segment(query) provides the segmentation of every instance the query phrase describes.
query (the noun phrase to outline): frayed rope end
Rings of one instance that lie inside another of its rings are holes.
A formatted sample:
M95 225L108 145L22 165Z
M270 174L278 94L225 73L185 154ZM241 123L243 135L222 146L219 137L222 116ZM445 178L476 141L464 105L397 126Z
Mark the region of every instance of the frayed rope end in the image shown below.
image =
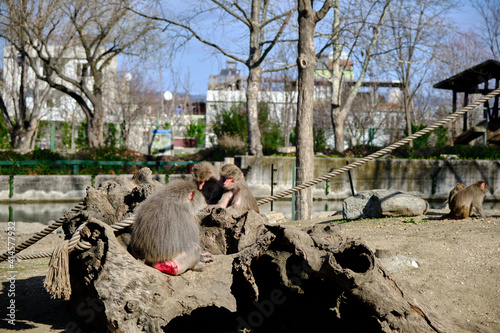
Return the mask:
M44 282L45 289L51 294L52 298L60 298L64 300L69 300L71 295L71 288L69 270L69 258L68 247L69 241L65 240L58 245L54 250L49 263L49 269Z

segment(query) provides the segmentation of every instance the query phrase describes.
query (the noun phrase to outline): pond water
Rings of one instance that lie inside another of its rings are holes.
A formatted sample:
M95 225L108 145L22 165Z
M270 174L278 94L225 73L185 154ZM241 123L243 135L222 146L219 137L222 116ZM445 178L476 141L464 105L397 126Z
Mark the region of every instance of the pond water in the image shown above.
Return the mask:
M50 220L56 220L61 217L65 211L69 211L76 206L77 202L45 202L41 203L0 203L0 222L14 221L27 222L38 222L48 225ZM343 200L324 200L313 202L313 212L332 212L341 210L342 206ZM277 212L282 212L286 218L290 218L292 206L290 199L285 201L277 201L273 202L273 210ZM483 207L485 210L500 209L500 202L494 201L485 201ZM259 207L261 213L268 213L271 209L271 203L267 203ZM434 200L429 202L431 208L438 208L445 200Z

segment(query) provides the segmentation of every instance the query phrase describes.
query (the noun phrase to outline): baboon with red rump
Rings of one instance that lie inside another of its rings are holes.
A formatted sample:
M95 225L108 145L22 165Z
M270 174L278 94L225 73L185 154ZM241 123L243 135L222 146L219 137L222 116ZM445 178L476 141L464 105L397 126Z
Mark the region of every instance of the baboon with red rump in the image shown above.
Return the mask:
M451 219L463 219L471 217L474 209L478 213L481 218L490 217L483 209L482 204L488 190L487 184L483 181L479 181L458 191L452 196L450 191L450 202L449 200L450 213L442 216L442 219L448 218ZM460 182L452 192L459 187Z
M201 271L205 269L206 263L213 260L212 254L202 250L199 244L199 228L193 217L206 206L203 196L192 181L184 180L175 180L159 189L139 205L135 214L136 220L132 227L131 240L131 252L136 258L145 259L145 263L163 272L173 275L179 275L190 269L196 271Z
M221 169L220 173L221 177L220 181L224 190L224 192L219 202L219 205L224 208L231 207L242 210L253 210L259 213L259 210L256 199L250 190L246 182L242 170L235 165L231 164L226 164Z
M205 198L206 204L216 204L220 200L223 190L219 183L220 177L219 171L210 163L204 161L193 166L191 173L194 181Z

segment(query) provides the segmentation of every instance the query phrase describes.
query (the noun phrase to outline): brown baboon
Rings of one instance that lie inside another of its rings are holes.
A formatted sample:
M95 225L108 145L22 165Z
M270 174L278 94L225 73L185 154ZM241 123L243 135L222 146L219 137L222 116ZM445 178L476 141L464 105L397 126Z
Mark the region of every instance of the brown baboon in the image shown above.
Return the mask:
M220 175L217 169L211 163L207 162L200 162L202 163L195 164L192 169L191 174L195 182L205 198L206 204L216 204L220 200L223 190L219 183Z
M259 209L255 198L249 188L244 178L243 172L236 165L230 164L225 164L221 170L221 177L220 181L224 190L222 197L219 202L219 205L224 208L231 207L243 210L254 210L259 214Z
M458 192L466 187L466 185L460 182L458 183L457 183L455 187L450 191L448 199L448 204L451 211L451 208L450 203L453 196Z
M206 204L203 195L197 189L194 182L180 179L171 182L159 189L138 206L136 213L136 220L132 227L131 240L131 252L138 258L144 258L146 263L163 272L178 276L189 269L201 272L205 267L205 263L213 260L211 254L201 250L199 243L199 229L193 218Z
M452 197L450 191L450 202L449 200L450 213L442 216L442 219L448 218L457 219L464 219L472 216L473 209L483 218L488 217L488 216L481 206L488 190L487 184L483 181L479 181L458 191Z
M465 184L458 182L455 187L450 191L448 199L438 208L441 209L442 209L448 205L451 211L450 201L451 203L451 198L459 191L465 188L466 186Z

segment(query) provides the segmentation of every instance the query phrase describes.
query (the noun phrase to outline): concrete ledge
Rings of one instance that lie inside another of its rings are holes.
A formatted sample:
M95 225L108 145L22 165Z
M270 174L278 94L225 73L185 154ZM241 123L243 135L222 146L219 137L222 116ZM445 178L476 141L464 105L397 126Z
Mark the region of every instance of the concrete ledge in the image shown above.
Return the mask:
M8 200L9 198L10 186L9 182L10 176L0 176L0 200Z
M101 175L96 175L94 179L94 188L98 188L103 182L111 180L117 177L127 177L128 179L132 179L133 175L133 174L112 175L108 174L99 174ZM153 174L151 179L158 181L163 184L165 184L166 175L162 174Z
M500 162L481 160L415 160L393 159L376 159L351 171L355 191L382 189L404 191L426 199L446 200L451 189L459 182L469 185L479 180L485 180L490 187L485 200L500 200ZM79 201L85 197L87 186L91 185L91 175L61 176L14 176L13 198L9 198L9 176L0 176L0 201ZM259 158L251 156L237 156L235 162L247 171L246 180L255 197L259 199L269 197L271 193L271 165L276 170L273 180L276 184L273 193L277 194L293 187L292 182L294 157L279 157L271 156ZM347 172L330 179L327 187L326 182L321 182L313 187L313 196L315 200L342 200L352 195ZM314 177L319 177L346 165L346 161L353 163L359 159L315 157L314 162ZM97 188L103 182L119 176L103 174L95 176L93 184ZM166 175L153 175L154 179L164 184ZM169 175L170 180L178 178L191 178L191 175ZM291 194L283 199L290 200ZM122 176L132 178L132 174Z
M91 185L91 175L65 175L29 176L19 175L21 176L14 176L13 183L13 195L11 200L28 200L26 201L42 200L59 201L57 200L74 201L81 200L86 194L86 188Z

